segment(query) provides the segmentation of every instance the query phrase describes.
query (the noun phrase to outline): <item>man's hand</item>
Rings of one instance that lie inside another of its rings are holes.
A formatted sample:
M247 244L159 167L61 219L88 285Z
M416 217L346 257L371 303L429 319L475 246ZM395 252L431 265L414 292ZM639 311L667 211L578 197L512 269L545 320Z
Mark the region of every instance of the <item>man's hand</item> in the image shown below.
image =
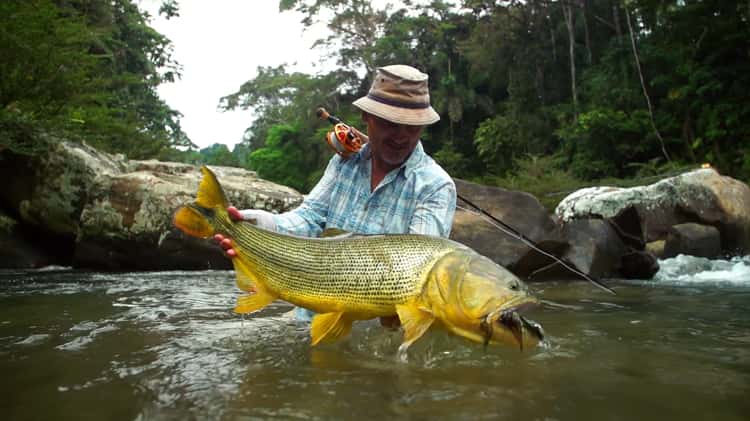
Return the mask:
M271 213L261 210L252 209L244 210L239 210L233 206L226 208L230 218L235 222L245 221L254 224L260 228L272 231L276 231L276 226ZM216 234L214 237L214 241L222 248L225 253L225 255L231 259L237 256L237 252L233 247L233 243L232 239L221 234Z
M215 243L217 243L223 250L226 256L230 258L230 259L236 257L237 253L233 247L231 238L226 237L221 234L215 234L213 238Z

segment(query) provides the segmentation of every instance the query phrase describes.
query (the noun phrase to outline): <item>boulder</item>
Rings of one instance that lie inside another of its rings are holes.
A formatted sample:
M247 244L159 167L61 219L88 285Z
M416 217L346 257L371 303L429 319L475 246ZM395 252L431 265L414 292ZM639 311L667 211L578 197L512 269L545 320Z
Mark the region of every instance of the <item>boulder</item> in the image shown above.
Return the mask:
M658 271L659 267L656 257L645 249L646 243L638 212L634 207L630 206L610 218L604 219L595 218L587 219L576 219L563 224L563 231L570 246L563 258L588 275L599 278L649 279Z
M620 277L619 269L622 256L628 251L624 243L616 231L608 221L600 219L582 219L572 221L564 226L563 230L570 247L562 257L565 261L570 263L579 270L595 278L605 278Z
M648 250L631 250L621 256L618 273L623 277L627 279L651 279L659 271L660 267L657 257L653 253Z
M466 199L507 225L506 227L491 221L489 217L481 215L467 203L460 199L454 219L451 239L469 246L520 276L527 276L536 270L549 264L551 259L535 251L517 237L518 232L542 249L554 255L560 255L568 246L559 228L552 219L550 214L532 194L472 183L455 178L458 195Z
M686 254L699 257L703 257L711 259L720 257L721 253L721 236L719 231L716 227L692 223L673 225L666 236L662 258L668 258L677 256L679 254Z
M45 262L84 268L116 270L139 270L229 268L231 263L210 242L188 238L172 227L171 220L176 207L194 200L201 175L197 166L185 164L154 161L129 161L122 156L103 153L83 144L61 142L47 155L31 159L6 153L1 158L0 175L13 180L9 188L0 190L0 205L18 225L4 237L6 247L0 248L0 262L15 261L22 267L35 267ZM212 167L219 179L230 202L241 208L259 208L281 213L301 203L302 196L292 189L260 179L254 172L236 168ZM37 258L19 259L13 257L25 249Z
M130 172L102 177L93 184L89 192L89 199L80 216L80 227L76 242L76 251L73 262L74 266L111 270L134 269L141 270L230 268L231 264L228 259L224 258L218 248L209 242L188 238L172 226L172 215L180 205L194 201L201 174L197 167L185 164L150 161L136 161L129 164ZM288 210L300 203L301 195L293 190L258 178L253 172L229 167L211 167L217 176L229 201L241 209L253 208L279 212Z
M526 241L532 243L550 255L562 259L575 268L591 276L604 278L619 277L650 278L658 269L657 259L645 251L645 240L637 210L631 207L607 219L597 218L576 220L566 224L556 224L552 216L535 197L527 193L507 190L502 188L479 185L455 179L459 200L459 205L454 220L451 238L469 246L520 276L532 280L557 279L580 279L581 277L558 263L552 258L531 248ZM487 216L480 215L468 202L480 207L500 222L493 221Z
M566 223L573 220L595 218L610 218L632 205L638 212L641 224L645 229L645 238L647 242L665 240L672 227L679 224L692 223L716 227L721 234L721 249L723 253L746 254L750 251L750 187L740 181L721 175L712 168L687 172L678 176L668 178L647 186L629 188L597 187L579 190L565 198L556 208L555 213L559 221Z
M85 144L62 142L54 145L49 153L33 158L5 153L2 157L0 168L0 177L14 182L0 190L0 204L9 214L17 215L19 222L26 226L32 226L42 231L72 238L77 234L79 217L87 198L87 194L97 176L117 174L125 170L124 160L122 156L112 155L101 152Z
M33 244L30 237L23 232L18 221L0 211L0 268L16 269L29 268L36 268L56 264L55 259Z

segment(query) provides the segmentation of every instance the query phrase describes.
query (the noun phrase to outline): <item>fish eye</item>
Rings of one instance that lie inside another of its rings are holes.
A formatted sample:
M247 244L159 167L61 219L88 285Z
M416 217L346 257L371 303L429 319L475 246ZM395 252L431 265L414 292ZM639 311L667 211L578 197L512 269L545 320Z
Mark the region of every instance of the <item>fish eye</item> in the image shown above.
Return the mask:
M515 291L519 290L519 284L517 280L513 280L510 285L510 289Z

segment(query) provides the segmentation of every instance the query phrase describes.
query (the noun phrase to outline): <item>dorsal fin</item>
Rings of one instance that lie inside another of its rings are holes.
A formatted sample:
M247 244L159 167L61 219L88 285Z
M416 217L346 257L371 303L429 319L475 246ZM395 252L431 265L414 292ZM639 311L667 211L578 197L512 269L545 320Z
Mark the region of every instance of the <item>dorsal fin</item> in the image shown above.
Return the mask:
M319 238L323 238L346 237L353 236L353 233L342 229L336 228L327 228L323 230L319 236Z
M195 202L198 205L205 208L212 209L219 207L225 210L228 206L228 202L224 193L214 173L206 166L202 166L201 169L203 176L198 189L197 198Z

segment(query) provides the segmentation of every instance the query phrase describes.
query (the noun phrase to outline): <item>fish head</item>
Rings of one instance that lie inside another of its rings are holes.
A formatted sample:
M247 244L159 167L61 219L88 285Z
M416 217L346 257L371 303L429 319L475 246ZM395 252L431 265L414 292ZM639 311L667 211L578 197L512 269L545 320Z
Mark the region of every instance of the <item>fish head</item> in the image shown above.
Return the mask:
M455 250L441 257L433 266L428 276L423 298L428 304L435 317L446 328L456 334L473 341L483 343L503 343L517 346L521 348L531 348L543 339L544 335L540 325L522 316L520 312L538 303L537 299L531 294L526 284L509 271L483 256L468 248Z

